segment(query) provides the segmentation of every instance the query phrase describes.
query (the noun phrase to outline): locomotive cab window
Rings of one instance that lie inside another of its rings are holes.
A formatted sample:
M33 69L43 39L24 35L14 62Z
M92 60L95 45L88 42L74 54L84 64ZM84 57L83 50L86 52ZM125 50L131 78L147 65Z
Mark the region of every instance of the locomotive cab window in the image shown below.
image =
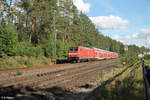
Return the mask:
M73 47L68 50L70 51L78 51L78 47Z
M73 51L73 48L70 48L69 51Z
M74 47L74 51L78 51L78 47Z

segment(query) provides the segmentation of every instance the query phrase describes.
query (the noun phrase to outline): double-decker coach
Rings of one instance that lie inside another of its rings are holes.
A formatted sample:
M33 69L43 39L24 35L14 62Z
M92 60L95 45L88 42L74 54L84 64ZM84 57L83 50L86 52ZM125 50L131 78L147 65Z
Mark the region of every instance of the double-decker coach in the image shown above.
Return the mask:
M97 50L97 54L98 54L96 58L99 59L104 59L105 55L104 57L105 52L106 51L98 48L93 48L96 52Z

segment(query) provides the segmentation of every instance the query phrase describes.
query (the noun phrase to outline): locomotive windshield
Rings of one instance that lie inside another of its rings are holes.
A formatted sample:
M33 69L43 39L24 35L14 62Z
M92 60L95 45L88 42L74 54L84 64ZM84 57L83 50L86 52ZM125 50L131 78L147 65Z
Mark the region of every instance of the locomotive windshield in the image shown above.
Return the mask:
M78 47L72 47L68 50L71 51L78 51Z

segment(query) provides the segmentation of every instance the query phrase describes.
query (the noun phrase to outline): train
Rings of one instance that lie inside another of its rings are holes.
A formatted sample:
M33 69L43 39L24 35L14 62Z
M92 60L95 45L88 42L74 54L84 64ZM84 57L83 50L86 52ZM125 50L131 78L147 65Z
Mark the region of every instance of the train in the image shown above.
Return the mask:
M97 48L92 47L92 48L80 46L71 46L70 48L69 46L68 55L68 60L69 62L73 62L88 61L95 60L108 59L117 58L119 57L118 53L105 50Z

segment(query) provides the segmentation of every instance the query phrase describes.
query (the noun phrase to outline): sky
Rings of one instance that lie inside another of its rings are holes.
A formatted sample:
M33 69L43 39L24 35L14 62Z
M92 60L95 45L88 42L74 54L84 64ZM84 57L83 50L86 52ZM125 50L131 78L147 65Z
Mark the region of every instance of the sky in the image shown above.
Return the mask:
M108 36L115 40L119 41L125 44L125 45L129 45L134 44L141 47L142 46L144 46L150 48L150 36L145 35L148 34L150 34L150 0L72 0L79 11L85 13L91 20L96 26L99 30L100 32L106 36Z

